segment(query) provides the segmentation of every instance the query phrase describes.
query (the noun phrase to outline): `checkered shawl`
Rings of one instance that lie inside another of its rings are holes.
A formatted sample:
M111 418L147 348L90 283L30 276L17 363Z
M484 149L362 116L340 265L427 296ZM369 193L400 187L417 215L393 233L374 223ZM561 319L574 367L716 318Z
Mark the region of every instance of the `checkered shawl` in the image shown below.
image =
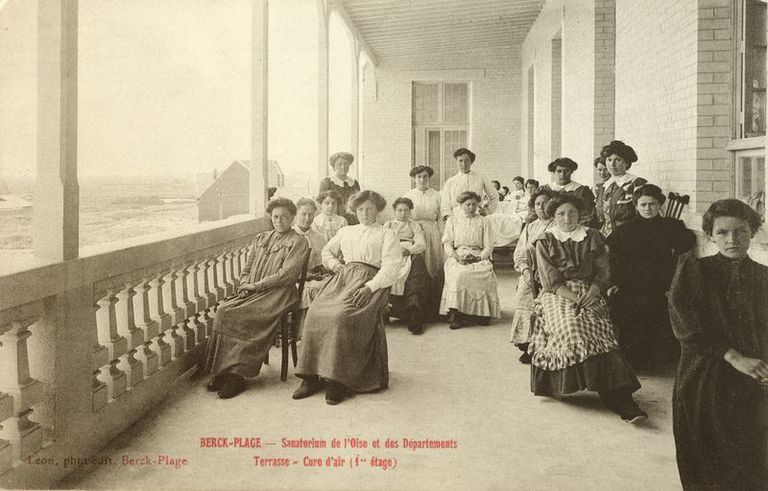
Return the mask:
M600 297L599 301L591 307L577 310L576 304L555 294L544 292L535 301L536 322L529 350L534 365L545 370L559 370L576 365L593 356L617 350L619 346L604 298ZM586 283L579 280L568 280L566 286L579 295L588 290Z

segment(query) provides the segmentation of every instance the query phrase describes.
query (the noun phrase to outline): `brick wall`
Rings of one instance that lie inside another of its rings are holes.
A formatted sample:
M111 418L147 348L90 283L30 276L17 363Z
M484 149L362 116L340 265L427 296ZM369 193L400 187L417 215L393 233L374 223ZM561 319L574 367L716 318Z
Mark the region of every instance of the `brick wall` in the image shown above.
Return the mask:
M595 31L594 88L595 92L594 113L594 132L593 155L598 156L602 146L614 139L615 129L615 69L616 15L615 8L616 0L595 0Z
M732 72L733 62L732 17L734 13L731 0L700 0L698 7L698 95L697 116L698 132L697 136L696 203L696 211L703 213L713 201L731 196L731 156L725 149L733 130L732 114L733 94Z
M371 187L381 192L390 201L412 187L408 172L412 165L412 140L411 89L413 81L465 81L470 83L470 147L478 156L476 168L491 178L507 183L520 172L520 66L519 53L497 49L447 55L395 57L380 60L376 72L376 90L364 89L365 96L363 102L362 185Z
M550 177L545 166L552 160L560 156L569 156L581 165L573 179L589 185L593 182L591 167L594 154L595 116L595 2L586 0L551 0L546 3L523 44L521 57L522 69L525 73L532 65L535 73L534 107L533 176L543 182L549 182ZM561 139L559 156L553 153L553 128L557 131L557 114L552 112L552 41L561 38L562 48ZM521 155L527 158L529 129L527 122L523 121L521 128ZM527 84L524 80L521 101L523 114L527 113Z

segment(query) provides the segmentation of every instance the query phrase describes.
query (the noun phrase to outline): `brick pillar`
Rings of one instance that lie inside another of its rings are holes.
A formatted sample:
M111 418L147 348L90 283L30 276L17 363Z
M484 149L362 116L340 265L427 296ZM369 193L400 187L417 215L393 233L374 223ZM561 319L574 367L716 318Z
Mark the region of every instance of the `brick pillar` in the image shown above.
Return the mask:
M595 62L594 70L595 74L594 83L594 155L598 156L601 148L615 137L615 52L616 34L615 30L616 18L616 9L615 0L595 0Z

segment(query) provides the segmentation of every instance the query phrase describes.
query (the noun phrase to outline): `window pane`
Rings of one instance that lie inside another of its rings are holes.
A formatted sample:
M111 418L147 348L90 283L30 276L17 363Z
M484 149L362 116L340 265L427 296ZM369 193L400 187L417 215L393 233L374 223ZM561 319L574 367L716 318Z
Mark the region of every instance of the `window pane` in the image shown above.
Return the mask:
M758 0L746 0L744 14L744 40L745 44L744 57L744 108L744 137L752 137L765 135L766 97L766 3Z
M468 122L468 85L464 83L446 83L444 86L444 123L464 123Z
M431 181L432 187L439 188L442 183L441 179L440 150L440 130L430 130L428 134L427 161L426 165L432 167L435 173Z
M423 123L439 123L438 95L438 84L434 83L413 83L413 120L414 124Z
M737 187L736 192L738 198L746 202L762 215L764 215L765 203L765 158L761 156L741 156L737 158Z

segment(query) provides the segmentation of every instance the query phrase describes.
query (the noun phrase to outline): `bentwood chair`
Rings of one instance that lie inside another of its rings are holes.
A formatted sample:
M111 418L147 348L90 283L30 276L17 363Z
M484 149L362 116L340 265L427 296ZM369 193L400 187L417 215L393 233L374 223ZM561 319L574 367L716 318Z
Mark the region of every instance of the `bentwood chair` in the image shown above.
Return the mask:
M297 284L298 288L298 293L297 300L282 313L280 319L280 329L277 334L275 343L280 345L282 354L281 357L281 380L286 382L288 370L288 351L290 346L291 355L294 367L296 367L298 358L297 351L297 343L300 315L300 305L306 280L308 265L311 253L311 249L308 250L304 260L301 273ZM264 363L269 364L269 355L268 353Z
M665 217L680 219L684 207L689 204L690 200L689 195L682 195L671 191L668 195L666 206Z

